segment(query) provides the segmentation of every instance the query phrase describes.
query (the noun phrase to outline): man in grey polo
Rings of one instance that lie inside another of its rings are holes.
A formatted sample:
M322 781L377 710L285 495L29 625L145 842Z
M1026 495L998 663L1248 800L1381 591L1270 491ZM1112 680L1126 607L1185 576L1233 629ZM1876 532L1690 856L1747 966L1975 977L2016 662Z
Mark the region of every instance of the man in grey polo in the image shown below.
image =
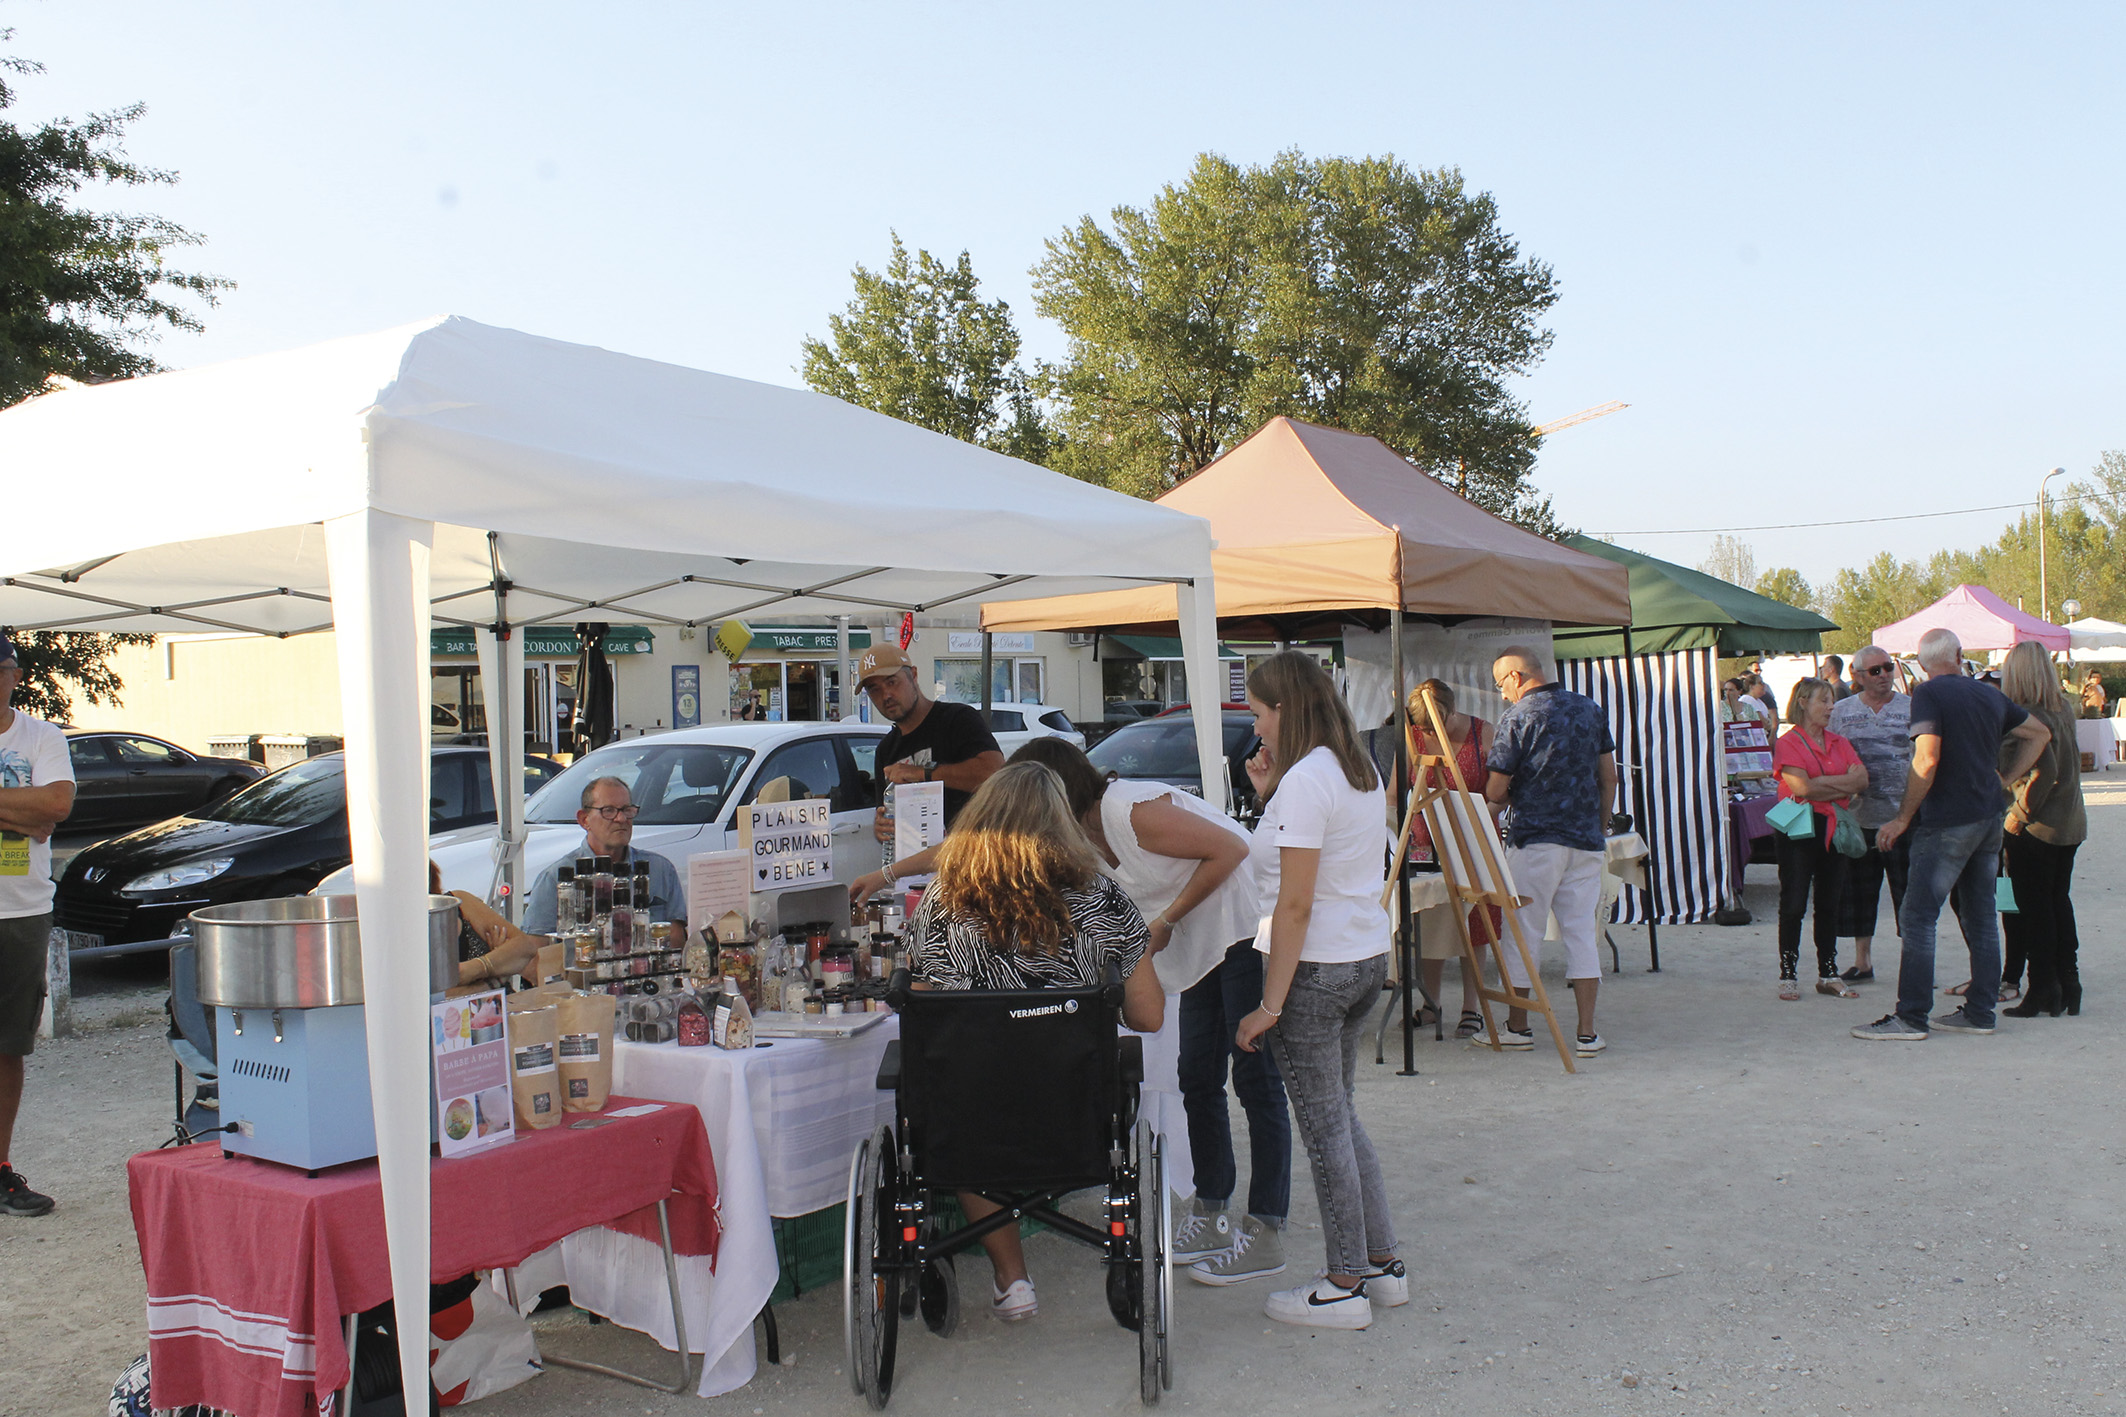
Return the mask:
M1877 847L1877 829L1896 817L1901 807L1913 749L1910 734L1910 697L1896 689L1896 665L1890 653L1871 644L1854 655L1853 672L1860 691L1836 702L1828 728L1851 741L1868 773L1869 786L1853 803L1852 812L1869 850L1852 864L1842 905L1839 934L1855 939L1854 962L1842 975L1849 982L1869 982L1874 978L1871 953L1883 882L1887 879L1891 895L1893 924L1904 898L1909 858L1909 841L1900 839L1886 851Z

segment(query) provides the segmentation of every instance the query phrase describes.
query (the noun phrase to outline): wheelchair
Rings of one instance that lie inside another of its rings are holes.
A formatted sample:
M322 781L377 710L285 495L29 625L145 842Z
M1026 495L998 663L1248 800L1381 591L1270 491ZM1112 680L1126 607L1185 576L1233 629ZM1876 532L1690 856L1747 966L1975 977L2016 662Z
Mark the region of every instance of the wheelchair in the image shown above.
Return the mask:
M1141 1039L1119 1034L1122 983L1112 965L1101 986L1083 990L911 991L907 970L895 971L886 996L901 1018L901 1037L887 1047L876 1084L895 1093L894 1126L881 1126L852 1157L844 1240L845 1355L853 1390L880 1411L891 1399L899 1324L917 1317L940 1337L956 1328L960 1305L953 1258L993 1230L1029 1218L1103 1253L1108 1306L1119 1325L1138 1334L1140 1398L1148 1406L1173 1385L1169 1345L1172 1281L1163 1139L1136 1116L1143 1071ZM950 1227L944 1208L960 1190L978 1193L1002 1208L982 1221ZM1065 1195L1090 1188L1105 1189L1104 1224L1088 1224L1055 1209Z

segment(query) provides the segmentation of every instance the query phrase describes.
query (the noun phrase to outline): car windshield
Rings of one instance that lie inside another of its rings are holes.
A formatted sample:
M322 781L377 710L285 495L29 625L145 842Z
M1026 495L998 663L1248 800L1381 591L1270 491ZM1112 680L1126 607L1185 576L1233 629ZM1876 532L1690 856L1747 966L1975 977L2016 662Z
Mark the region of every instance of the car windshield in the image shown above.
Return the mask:
M1192 779L1200 777L1192 716L1182 714L1120 726L1087 753L1091 762L1104 773L1111 772L1123 778ZM1251 732L1251 721L1243 715L1226 715L1223 724L1223 749L1229 758L1244 745Z
M345 812L344 759L334 756L303 760L246 786L217 804L199 809L190 814L198 819L239 824L290 828L319 825Z
M645 738L609 745L571 765L527 802L527 821L534 823L573 823L586 786L599 777L616 777L626 784L640 810L636 825L707 824L718 820L734 786L753 755L749 749L719 744L676 743L660 738Z

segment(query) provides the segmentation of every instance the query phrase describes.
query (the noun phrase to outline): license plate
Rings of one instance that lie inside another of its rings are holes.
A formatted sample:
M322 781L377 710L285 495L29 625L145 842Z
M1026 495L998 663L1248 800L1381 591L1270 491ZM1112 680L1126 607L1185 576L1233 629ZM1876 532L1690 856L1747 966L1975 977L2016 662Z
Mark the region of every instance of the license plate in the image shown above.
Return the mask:
M74 931L63 931L69 951L76 951L103 948L105 938L100 935Z

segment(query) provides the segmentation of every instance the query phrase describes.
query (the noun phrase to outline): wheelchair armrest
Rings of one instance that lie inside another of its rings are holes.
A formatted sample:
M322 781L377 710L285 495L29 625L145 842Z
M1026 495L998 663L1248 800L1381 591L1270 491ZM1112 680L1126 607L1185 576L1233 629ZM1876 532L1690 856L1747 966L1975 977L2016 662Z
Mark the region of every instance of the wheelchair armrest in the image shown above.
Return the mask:
M885 998L889 1006L897 1012L906 1009L911 986L910 972L905 967L894 970L889 978Z
M1143 1048L1143 1038L1128 1034L1119 1039L1119 1079L1126 1086L1141 1085L1144 1079Z
M208 1058L188 1041L178 1036L169 1040L171 1048L178 1062L199 1081L210 1082L218 1079L218 1069L214 1060Z
M1105 965L1103 971L1103 1001L1110 1007L1120 1012L1124 999L1124 982L1118 964L1110 959Z
M901 1056L901 1039L894 1039L887 1042L876 1076L875 1085L878 1090L896 1091L900 1078Z

